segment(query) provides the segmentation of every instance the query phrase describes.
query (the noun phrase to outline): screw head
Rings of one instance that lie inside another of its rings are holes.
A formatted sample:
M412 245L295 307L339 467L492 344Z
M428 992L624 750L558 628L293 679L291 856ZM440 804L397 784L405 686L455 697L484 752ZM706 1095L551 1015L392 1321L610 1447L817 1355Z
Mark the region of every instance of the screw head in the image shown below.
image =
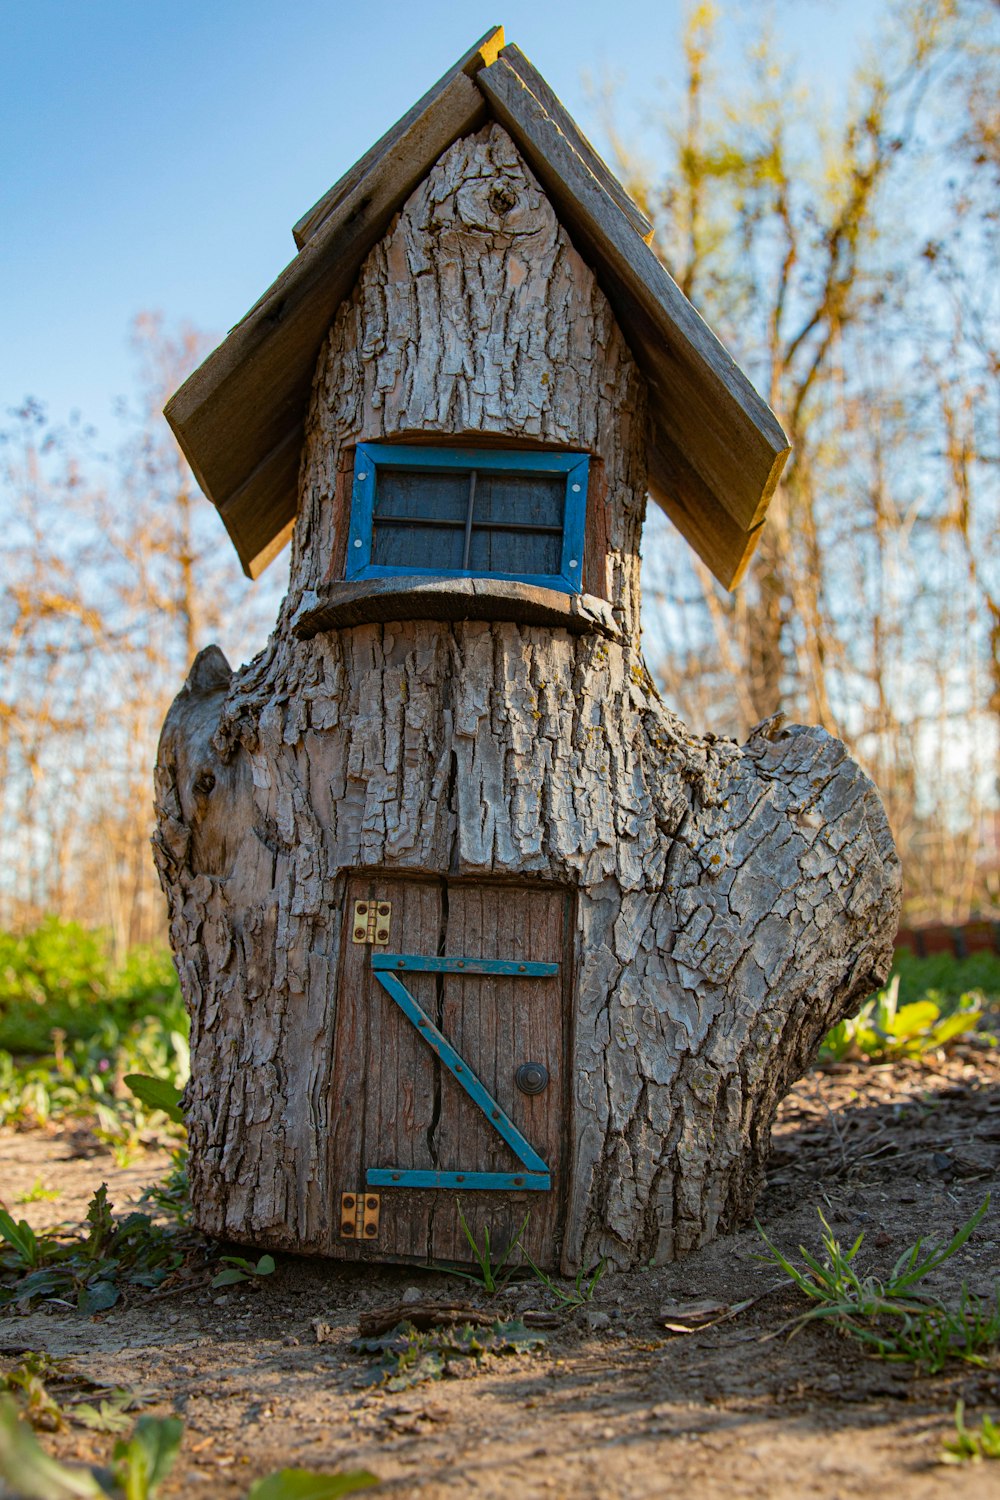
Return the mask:
M345 1195L342 1200L343 1209L353 1209L355 1206L355 1198L350 1195Z
M366 1199L366 1207L371 1210L378 1208L378 1197L370 1197Z
M353 1237L354 1233L354 1224L350 1221L343 1221L341 1228L341 1232L344 1237Z
M356 538L353 543L354 548L360 548L362 545L362 539Z
M530 1096L542 1093L549 1083L549 1072L543 1063L529 1061L521 1064L517 1069L515 1075L515 1081L518 1088L522 1093Z
M377 1233L376 1225L372 1224L369 1224L365 1226L364 1232L367 1237L375 1237Z

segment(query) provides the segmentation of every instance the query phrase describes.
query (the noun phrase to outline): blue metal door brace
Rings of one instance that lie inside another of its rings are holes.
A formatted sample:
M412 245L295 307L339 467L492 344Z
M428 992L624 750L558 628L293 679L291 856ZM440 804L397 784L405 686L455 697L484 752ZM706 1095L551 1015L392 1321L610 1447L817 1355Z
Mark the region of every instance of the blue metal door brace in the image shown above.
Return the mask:
M550 977L558 973L559 964L425 956L372 952L372 968L376 979L525 1167L521 1173L434 1171L384 1168L367 1170L366 1182L369 1187L450 1188L551 1191L551 1176L547 1165L408 991L399 974L410 972L513 976L519 978Z

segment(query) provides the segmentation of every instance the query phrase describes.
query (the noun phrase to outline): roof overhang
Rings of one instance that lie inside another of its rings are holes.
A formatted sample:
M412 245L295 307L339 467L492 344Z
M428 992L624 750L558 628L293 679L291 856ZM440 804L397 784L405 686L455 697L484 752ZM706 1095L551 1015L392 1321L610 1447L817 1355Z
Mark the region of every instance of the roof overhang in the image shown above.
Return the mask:
M339 305L352 291L363 261L404 203L449 145L494 119L505 127L532 168L579 252L596 274L650 390L649 491L725 587L735 586L746 567L790 447L777 419L648 247L651 227L529 62L494 29L463 57L294 227L299 253L263 297L168 402L164 412L205 494L217 506L248 576L257 577L288 539L295 519L299 460L312 380L319 352Z

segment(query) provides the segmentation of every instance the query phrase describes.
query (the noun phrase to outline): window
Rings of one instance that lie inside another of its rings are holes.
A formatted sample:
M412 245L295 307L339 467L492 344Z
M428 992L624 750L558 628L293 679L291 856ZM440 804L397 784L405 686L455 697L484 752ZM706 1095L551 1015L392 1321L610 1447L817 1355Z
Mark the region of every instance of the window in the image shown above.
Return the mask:
M346 579L443 573L456 577L490 577L521 581L569 592L581 591L588 459L586 455L487 450L401 447L363 442L357 445L346 569Z

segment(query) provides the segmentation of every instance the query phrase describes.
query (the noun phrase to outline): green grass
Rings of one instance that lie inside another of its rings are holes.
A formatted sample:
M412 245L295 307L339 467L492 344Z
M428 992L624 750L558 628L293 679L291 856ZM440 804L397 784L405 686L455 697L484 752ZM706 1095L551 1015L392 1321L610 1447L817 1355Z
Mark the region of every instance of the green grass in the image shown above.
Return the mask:
M979 1428L971 1428L966 1425L964 1417L964 1402L958 1399L954 1414L955 1437L942 1444L941 1462L948 1464L961 1464L1000 1459L1000 1424L996 1423L985 1413Z
M89 1041L100 1024L111 1021L120 1032L152 1015L177 1030L186 1031L185 1015L173 962L166 948L135 948L118 967L111 959L108 941L103 934L51 916L21 935L0 931L0 1049L23 1058L52 1054L54 1030L62 1033L63 1042Z
M142 1132L152 1127L169 1131L167 1116L154 1103L138 1098L125 1083L126 1074L144 1074L182 1087L188 1072L187 1020L172 962L166 950L136 949L120 967L113 964L103 935L50 916L30 933L0 933L0 1123L25 1128L68 1118L86 1119L120 1157L128 1158L138 1146Z
M986 1214L990 1196L943 1247L919 1239L900 1256L886 1276L860 1273L855 1263L865 1237L860 1233L848 1250L841 1246L821 1212L822 1252L816 1255L799 1245L800 1265L795 1262L769 1239L760 1225L756 1225L766 1248L759 1258L780 1268L811 1305L790 1324L793 1333L810 1321L822 1320L842 1334L849 1335L883 1358L916 1364L930 1373L937 1373L952 1359L983 1365L1000 1344L1000 1296L991 1302L971 1295L963 1282L954 1284L949 1302L929 1294L920 1285L928 1275L938 1271L963 1247Z
M896 951L892 972L899 975L899 1004L906 1005L925 999L929 995L939 999L946 1014L953 1010L962 995L974 991L982 992L988 1008L1000 1012L1000 955L989 951L980 951L960 960L946 953L923 958L916 957L908 948Z

